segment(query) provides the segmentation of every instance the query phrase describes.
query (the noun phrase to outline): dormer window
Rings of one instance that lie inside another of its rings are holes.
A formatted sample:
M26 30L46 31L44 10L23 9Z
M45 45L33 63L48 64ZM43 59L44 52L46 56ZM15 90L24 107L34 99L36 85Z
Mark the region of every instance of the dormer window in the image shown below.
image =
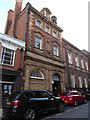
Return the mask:
M50 20L50 16L51 12L48 8L43 8L40 12L48 19Z

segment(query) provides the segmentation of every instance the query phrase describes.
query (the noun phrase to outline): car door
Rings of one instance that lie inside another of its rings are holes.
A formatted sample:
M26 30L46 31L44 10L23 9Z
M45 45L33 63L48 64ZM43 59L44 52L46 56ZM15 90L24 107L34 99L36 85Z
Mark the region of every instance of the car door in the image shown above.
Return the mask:
M80 103L83 103L85 99L84 95L83 95L79 92L80 99Z
M56 108L57 103L57 99L52 96L52 95L45 91L43 91L42 94L45 100L45 106L47 110L52 110Z
M31 97L32 103L34 107L36 110L36 111L41 112L46 111L47 107L46 106L47 102L47 98L46 100L42 95L42 91L32 91L31 94L32 94Z
M81 98L81 94L78 92L74 92L76 99L78 103L81 103L82 99Z

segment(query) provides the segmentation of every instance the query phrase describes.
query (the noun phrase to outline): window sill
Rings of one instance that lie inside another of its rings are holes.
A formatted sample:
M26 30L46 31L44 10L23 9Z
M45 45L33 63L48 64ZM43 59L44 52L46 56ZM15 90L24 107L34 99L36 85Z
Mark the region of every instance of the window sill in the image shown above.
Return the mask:
M34 47L36 51L43 52L43 50L39 48Z
M14 65L2 64L1 62L0 65L5 66L13 67Z

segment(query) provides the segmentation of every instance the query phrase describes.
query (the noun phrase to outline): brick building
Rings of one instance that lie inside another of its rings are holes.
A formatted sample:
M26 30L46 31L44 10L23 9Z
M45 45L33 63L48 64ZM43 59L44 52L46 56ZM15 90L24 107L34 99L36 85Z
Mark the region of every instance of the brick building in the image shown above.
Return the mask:
M89 83L88 85L90 77L90 72L88 64L88 54L85 54L85 52L80 50L76 47L63 38L62 41L62 50L63 48L62 58L64 62L65 66L65 83L66 89L77 89L81 91L83 90L87 90L89 87Z
M9 96L12 92L13 91L20 90L21 86L22 88L22 83L21 78L23 67L24 54L25 46L25 42L18 39L16 39L5 34L0 33L0 96L2 92L2 97L4 98Z
M57 91L60 93L63 90L65 90L64 75L64 64L62 60L61 61L62 49L62 39L61 34L63 30L57 25L57 18L54 16L52 16L51 11L47 8L43 8L40 12L33 7L32 6L30 3L27 3L25 8L21 11L22 5L22 1L20 2L16 2L15 8L14 12L13 10L9 10L7 20L5 31L5 33L16 38L21 39L23 40L21 41L25 41L25 51L24 68L23 81L24 85L24 89L45 89L49 90L54 93Z

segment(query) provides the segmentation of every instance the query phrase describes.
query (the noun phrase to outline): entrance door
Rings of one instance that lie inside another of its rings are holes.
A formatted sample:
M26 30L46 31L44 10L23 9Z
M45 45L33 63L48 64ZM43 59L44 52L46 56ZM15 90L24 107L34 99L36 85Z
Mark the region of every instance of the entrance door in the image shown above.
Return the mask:
M53 95L57 97L61 90L60 79L58 75L56 73L53 77L52 82L52 89Z

